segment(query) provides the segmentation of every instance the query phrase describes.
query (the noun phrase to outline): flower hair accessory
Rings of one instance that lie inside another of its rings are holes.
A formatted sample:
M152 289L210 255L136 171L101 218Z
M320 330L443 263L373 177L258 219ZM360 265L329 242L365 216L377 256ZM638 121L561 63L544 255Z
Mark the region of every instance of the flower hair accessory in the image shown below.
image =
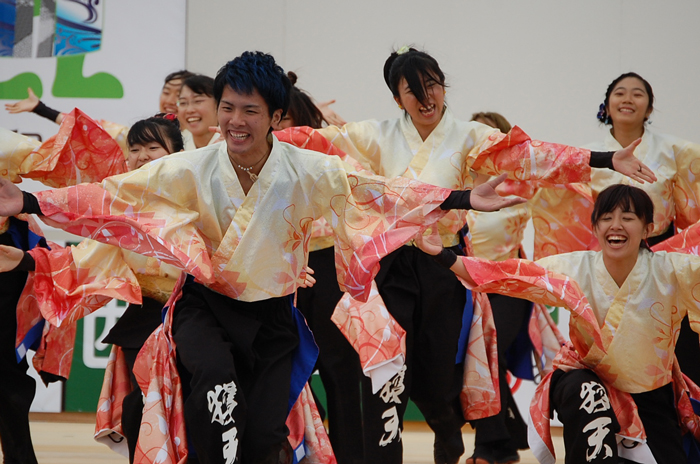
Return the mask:
M397 56L398 55L401 55L407 53L410 49L411 48L407 45L404 45L396 51Z
M178 128L180 127L179 122L179 121L176 114L170 113L157 113L154 117L156 118L165 119L175 124Z
M607 115L606 108L604 103L600 103L599 110L597 114L597 119L603 123L605 124L609 123L609 116Z

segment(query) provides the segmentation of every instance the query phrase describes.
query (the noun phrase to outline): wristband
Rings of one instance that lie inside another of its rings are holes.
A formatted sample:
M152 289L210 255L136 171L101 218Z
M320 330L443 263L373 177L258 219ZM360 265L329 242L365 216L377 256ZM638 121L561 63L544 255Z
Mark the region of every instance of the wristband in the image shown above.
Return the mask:
M451 268L457 260L457 256L452 250L443 248L439 254L433 256L433 258L437 263L446 268Z
M440 204L440 208L443 210L459 209L466 210L472 209L470 201L471 190L453 190L445 200Z
M591 151L589 165L594 168L608 168L615 171L612 160L615 152L599 152Z
M23 197L23 207L21 213L33 214L42 215L42 212L39 205L38 200L33 194L26 192L22 191Z
M14 270L17 271L22 271L26 272L35 271L36 264L35 261L31 255L25 251L22 259Z
M44 104L43 102L39 101L38 105L31 111L40 116L50 120L55 123L57 118L60 114L60 112L49 107Z

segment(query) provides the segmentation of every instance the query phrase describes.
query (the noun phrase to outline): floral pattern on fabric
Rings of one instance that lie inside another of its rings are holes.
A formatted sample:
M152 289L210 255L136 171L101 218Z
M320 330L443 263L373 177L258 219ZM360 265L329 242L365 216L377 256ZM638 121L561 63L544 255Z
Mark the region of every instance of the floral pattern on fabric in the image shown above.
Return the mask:
M613 344L613 335L608 326L620 324L615 334L626 345L624 322L613 322L618 316L617 309L610 308L607 316L610 320L601 328L594 310L578 284L568 276L548 271L539 264L521 260L511 260L499 263L489 262L475 258L462 258L471 276L477 285L476 290L507 294L544 304L563 306L571 311L570 328L571 342L562 347L554 361L553 367L565 370L577 368L588 368L594 370L606 387L615 413L621 426L620 435L636 440L644 440L644 432L633 402L628 393L620 389L616 385L634 385L642 379L639 373L646 373L646 391L663 386L671 380L677 383L676 388L686 388L693 393L690 386L681 384L676 362L672 352L673 344L666 348L672 358L669 372L665 374L655 374L659 360L650 358L642 353L635 361L635 366L644 365L644 369L634 368L634 372L626 372L620 369L608 354L620 349L620 342ZM554 451L549 433L549 375L538 387L530 410L538 439L531 442L534 451L540 462L553 462ZM679 288L674 290L671 294L686 292L693 287L692 275L698 271L697 263L689 263L684 255L668 256L661 252L653 255L643 250L638 261L645 276L653 273L656 268L663 268L664 275L678 274ZM687 394L677 400L682 423L697 436L697 418L688 407ZM665 322L659 318L656 324L662 332L654 340L659 352L666 346L664 332ZM541 261L543 265L561 268L558 264L568 256L556 256ZM587 266L578 264L569 265L587 274L592 274ZM683 302L682 307L695 311L690 318L697 320L697 303L695 309ZM654 288L644 281L640 287L646 292L655 292ZM575 258L597 255L573 253ZM633 270L627 280L634 280L638 278ZM637 336L637 342L648 343L648 337L641 341ZM537 442L545 446L535 449ZM652 256L655 262L646 262ZM631 348L639 351L638 344ZM675 267L665 267L670 263Z
M406 332L391 315L388 311L379 293L374 280L368 301L363 303L354 299L348 294L344 294L334 311L331 319L358 353L363 373L373 379L373 390L378 390L381 386L398 372L405 361L406 352L405 339ZM389 367L389 371L375 382L374 375L378 369Z
M185 270L214 290L243 301L252 301L293 293L300 282L313 220L324 216L335 231L336 266L341 287L360 299L366 299L380 259L438 220L445 212L438 207L449 194L448 190L405 179L387 179L348 171L349 167L337 158L295 149L286 144L275 142L268 160L248 195L243 195L223 143L194 152L169 155L167 163L157 160L136 171L106 179L101 185L90 184L36 193L46 222L71 232L144 254ZM158 185L184 185L181 189L162 190ZM309 172L298 171L299 165L310 165ZM256 209L265 210L266 214L252 215Z
M127 172L125 158L122 149L101 125L77 108L70 113L65 114L58 133L41 144L21 135L10 132L4 129L0 130L0 176L7 178L16 183L22 178L29 178L39 181L48 186L57 188L87 182L100 181L106 177Z
M132 388L127 364L121 348L113 344L109 357L97 406L95 432L94 436L95 440L106 445L116 452L128 457L129 452L121 423L123 398L130 393Z
M134 463L139 464L158 462L164 464L184 464L187 460L187 446L184 419L184 410L181 381L177 373L175 353L176 346L171 334L173 309L181 295L181 289L186 277L184 273L176 284L174 293L166 305L169 309L163 325L153 332L139 353L134 368L134 374L141 389L146 394L143 415ZM296 449L301 443L302 433L305 453L309 463L333 464L335 460L329 441L307 383L292 409L287 421L290 432L290 444ZM119 431L116 413L127 391L124 387L125 378L122 373L118 378L119 366L115 364L113 377L104 381L99 407L105 411L95 431Z

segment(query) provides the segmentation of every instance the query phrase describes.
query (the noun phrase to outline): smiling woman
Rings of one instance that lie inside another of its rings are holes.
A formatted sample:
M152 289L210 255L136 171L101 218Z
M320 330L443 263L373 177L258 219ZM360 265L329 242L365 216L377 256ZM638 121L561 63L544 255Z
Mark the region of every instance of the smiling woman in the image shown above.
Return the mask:
M641 136L642 142L635 152L640 159L652 169L659 179L656 183L642 185L605 170L594 170L591 177L591 187L594 198L607 187L618 182L638 186L648 193L654 204L653 227L649 234L649 242L652 246L667 239L675 234L677 229L684 229L700 220L700 169L697 162L700 157L700 145L683 140L673 136L652 131L649 126L654 107L654 94L651 84L638 74L630 72L619 76L611 82L607 89L604 102L599 107L598 120L612 128L603 141L587 147L595 150L612 150L626 146ZM700 383L700 364L696 363L700 355L700 341L698 335L692 331L686 317L682 324L676 352L682 371L696 383Z
M184 80L177 102L177 113L183 129L183 135L185 139L185 149L190 150L206 146L217 141L219 137L218 133L214 133L209 129L218 125L217 118L217 109L213 91L214 80L208 76L200 75L194 75Z

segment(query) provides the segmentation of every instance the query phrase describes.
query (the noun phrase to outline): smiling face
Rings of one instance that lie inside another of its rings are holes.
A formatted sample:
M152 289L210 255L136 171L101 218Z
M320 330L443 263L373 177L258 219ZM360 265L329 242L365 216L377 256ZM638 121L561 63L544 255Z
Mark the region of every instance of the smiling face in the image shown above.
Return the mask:
M653 110L650 106L650 98L643 82L639 79L635 77L627 77L618 82L611 92L606 110L611 119L614 126L620 124L637 128L642 128L645 120L650 116Z
M399 81L398 88L399 96L395 98L396 102L404 108L411 118L414 125L424 140L440 122L444 109L444 99L445 95L444 86L428 75L424 75L423 81L426 97L424 103L420 102L414 95L409 86L405 78L403 78Z
M160 95L159 104L160 112L165 113L177 114L178 112L177 102L179 93L183 83L182 79L172 79L164 84Z
M127 167L131 170L137 169L151 161L158 159L172 153L157 142L153 141L142 144L134 144L130 146L127 162Z
M185 85L180 91L180 95L178 101L178 119L182 122L183 128L188 130L195 136L200 136L210 134L209 127L217 125L217 118L216 103L213 97L205 94L198 94Z
M270 128L278 125L281 119L282 109L275 110L270 117L268 106L263 98L255 88L250 95L234 91L230 86L226 85L223 90L218 109L218 122L227 145L229 157L233 158L234 162L239 163L244 166L248 166L260 160L270 148L267 138Z
M649 236L653 228L653 224L647 224L633 211L623 211L623 208L618 206L613 211L601 214L597 222L592 228L605 257L612 260L621 261L632 259L636 259L640 247L640 243Z

